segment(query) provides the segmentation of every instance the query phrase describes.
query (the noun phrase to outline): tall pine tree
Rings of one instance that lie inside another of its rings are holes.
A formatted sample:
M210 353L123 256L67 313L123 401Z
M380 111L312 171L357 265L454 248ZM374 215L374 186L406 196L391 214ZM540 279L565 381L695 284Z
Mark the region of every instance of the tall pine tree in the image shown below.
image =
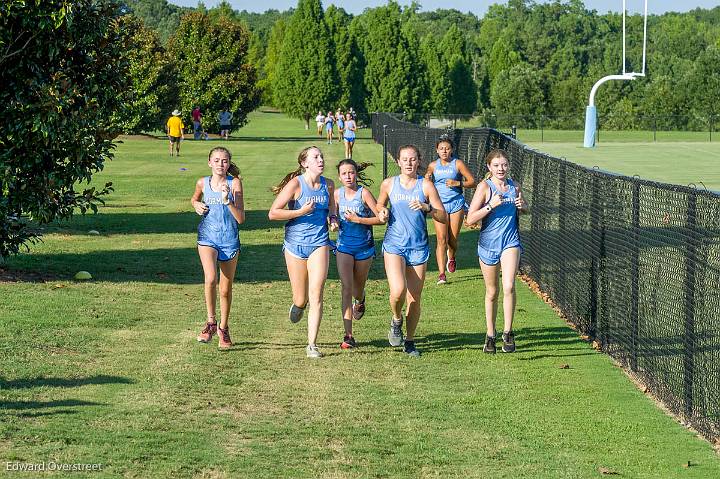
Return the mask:
M367 92L366 105L369 111L405 112L411 114L422 111L428 96L427 85L424 75L424 66L420 60L418 49L415 42L410 42L402 30L401 19L402 12L399 5L391 0L386 6L364 11L364 24L367 34L363 43L363 49L366 60L366 64L364 80Z
M345 109L352 107L357 111L364 111L364 100L365 94L363 82L364 59L356 38L354 31L350 29L352 17L340 8L330 5L324 14L335 45L335 56L340 88L337 104L340 108Z
M310 118L314 117L318 111L332 108L338 97L338 81L335 66L335 46L326 23L320 0L299 0L297 8L290 19L284 35L282 51L276 71L275 94L278 104L289 116L303 119L308 130Z

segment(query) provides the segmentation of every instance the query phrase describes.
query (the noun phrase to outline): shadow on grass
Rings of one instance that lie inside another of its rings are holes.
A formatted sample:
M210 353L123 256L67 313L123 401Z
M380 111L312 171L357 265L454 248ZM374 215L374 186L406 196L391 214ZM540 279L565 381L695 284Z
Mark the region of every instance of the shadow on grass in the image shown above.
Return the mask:
M524 360L539 359L546 357L557 357L574 356L594 354L593 352L563 354L564 351L575 351L581 348L568 348L567 345L574 345L581 342L576 333L569 328L559 327L549 328L522 328L515 330L518 355L535 351L557 352L557 354L537 355L533 357L520 357ZM476 333L465 332L461 333L436 333L418 337L418 346L422 351L427 353L444 351L465 350L482 350L486 336L485 333ZM387 340L383 338L365 342L364 345L380 348L389 347ZM498 332L498 347L502 344ZM541 349L536 349L539 345Z
M0 390L9 389L25 389L39 387L52 387L67 388L78 387L86 385L111 384L132 384L134 381L125 377L117 376L97 375L88 377L76 378L60 378L52 377L46 378L42 377L34 378L17 379L8 381L0 378Z
M60 407L92 406L105 405L102 403L70 399L65 400L43 401L3 401L0 405L0 409L22 410L51 408Z
M77 216L68 222L55 223L44 228L43 234L88 235L88 230L97 230L101 236L128 234L154 234L181 233L196 234L201 217L193 212L171 213L124 213L116 212L124 206L106 206L96 215ZM246 215L246 220L240 227L240 236L254 230L261 230L282 227L281 223L269 221L267 210L247 210ZM127 205L126 207L136 207L139 205Z

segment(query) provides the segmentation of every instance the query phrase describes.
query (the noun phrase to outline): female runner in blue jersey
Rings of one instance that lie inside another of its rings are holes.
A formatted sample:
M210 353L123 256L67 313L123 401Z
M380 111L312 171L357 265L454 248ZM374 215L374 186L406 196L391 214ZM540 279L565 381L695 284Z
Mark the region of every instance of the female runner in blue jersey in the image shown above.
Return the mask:
M357 126L355 120L353 120L350 113L346 113L345 127L343 131L343 135L345 148L345 158L352 159L354 143L355 143L356 133Z
M449 137L443 135L436 144L438 158L428 166L425 176L433 182L443 203L443 206L449 217L447 224L434 221L437 241L436 253L439 275L437 284L443 284L447 282L446 271L453 274L456 269L456 256L458 248L458 240L465 212L465 201L462 188L474 188L476 184L474 177L464 162L453 155L453 144Z
M337 242L336 257L338 271L342 286L341 299L341 307L345 333L341 348L351 349L357 346L353 333L353 320L360 320L365 312L365 286L375 254L374 240L372 226L382 224L378 216L376 201L369 189L365 188L371 181L362 173L371 164L367 163L358 164L350 158L340 161L337 168L342 186L334 191L335 201L337 206L340 228Z
M208 318L204 328L197 338L199 342L208 343L217 332L219 337L219 348L228 350L232 345L228 323L232 297L232 287L240 246L238 235L238 225L244 222L245 216L242 184L237 167L231 161L231 152L223 147L216 147L210 151L208 164L213 174L197 180L195 191L191 199L191 203L197 214L203 217L198 227L198 250L204 273L204 293ZM219 264L220 274L219 288L221 317L219 328L216 322L216 302L217 280L216 264Z
M516 302L515 279L519 266L519 261L522 250L518 228L518 214L528 212L528 205L523 198L520 185L508 177L509 165L506 152L497 149L492 151L485 157L489 173L483 182L477 187L468 212L467 223L471 225L482 221L478 244L478 254L485 285L485 313L487 328L487 335L483 350L487 353L495 353L495 323L497 314L498 276L502 271L504 326L502 337L504 352L515 352L514 334L512 329Z
M289 313L290 322L297 323L301 320L306 304L311 304L308 320L308 343L305 354L310 358L319 358L323 356L316 346L316 342L323 311L323 291L328 272L330 243L328 225L333 232L338 229L337 218L329 213L335 211L334 186L332 181L322 176L325 164L322 152L315 145L302 150L298 157L299 168L287 175L272 191L278 195L269 210L269 219L286 221L283 249L292 290L293 300Z
M448 219L434 184L417 175L421 160L418 148L412 144L400 147L395 160L400 168L400 175L388 178L382 182L378 199L378 216L381 221L389 221L383 244L385 267L390 289L390 304L392 315L388 340L393 347L403 344L402 321L402 308L406 302L406 336L404 340L404 352L416 358L421 354L416 348L414 338L421 312L420 303L427 265L430 253L426 221L426 215L430 213L434 220L444 224ZM385 208L389 201L391 209Z
M333 115L332 111L328 111L328 112L325 118L325 128L327 140L327 144L331 144L333 137L333 125L335 121L334 115Z

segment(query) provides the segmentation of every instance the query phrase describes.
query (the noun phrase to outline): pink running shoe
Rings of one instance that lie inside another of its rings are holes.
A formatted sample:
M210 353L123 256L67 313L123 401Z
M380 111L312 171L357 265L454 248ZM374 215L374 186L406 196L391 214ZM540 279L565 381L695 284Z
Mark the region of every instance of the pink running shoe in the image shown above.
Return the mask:
M204 328L201 332L197 337L197 342L208 343L217 332L217 324L215 323L207 322Z
M456 262L455 258L449 258L446 265L447 271L450 273L454 273L456 270Z
M445 273L443 273L439 275L437 283L439 285L446 284L447 282L447 281Z
M233 344L230 337L229 331L229 327L223 329L218 326L217 330L219 338L219 342L218 347L221 349L227 349L232 348Z

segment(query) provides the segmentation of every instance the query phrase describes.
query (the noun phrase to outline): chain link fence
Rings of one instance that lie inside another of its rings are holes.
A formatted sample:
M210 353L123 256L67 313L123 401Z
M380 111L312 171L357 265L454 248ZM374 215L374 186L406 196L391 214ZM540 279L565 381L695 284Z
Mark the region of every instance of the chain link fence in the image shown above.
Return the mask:
M485 153L497 147L508 151L512 177L523 185L524 195L531 205L531 214L522 216L520 222L524 249L520 269L538 283L581 333L588 336L643 383L672 411L710 440L720 439L720 194L684 186L659 183L587 168L535 151L500 131L488 128L431 128L403 121L393 114L375 113L372 119L373 139L385 147L384 176L398 174L396 163L388 159L404 144L415 144L421 150L423 171L436 156L435 143L441 134L449 134L456 146L456 152L478 178L485 174ZM469 202L474 191L465 190Z

